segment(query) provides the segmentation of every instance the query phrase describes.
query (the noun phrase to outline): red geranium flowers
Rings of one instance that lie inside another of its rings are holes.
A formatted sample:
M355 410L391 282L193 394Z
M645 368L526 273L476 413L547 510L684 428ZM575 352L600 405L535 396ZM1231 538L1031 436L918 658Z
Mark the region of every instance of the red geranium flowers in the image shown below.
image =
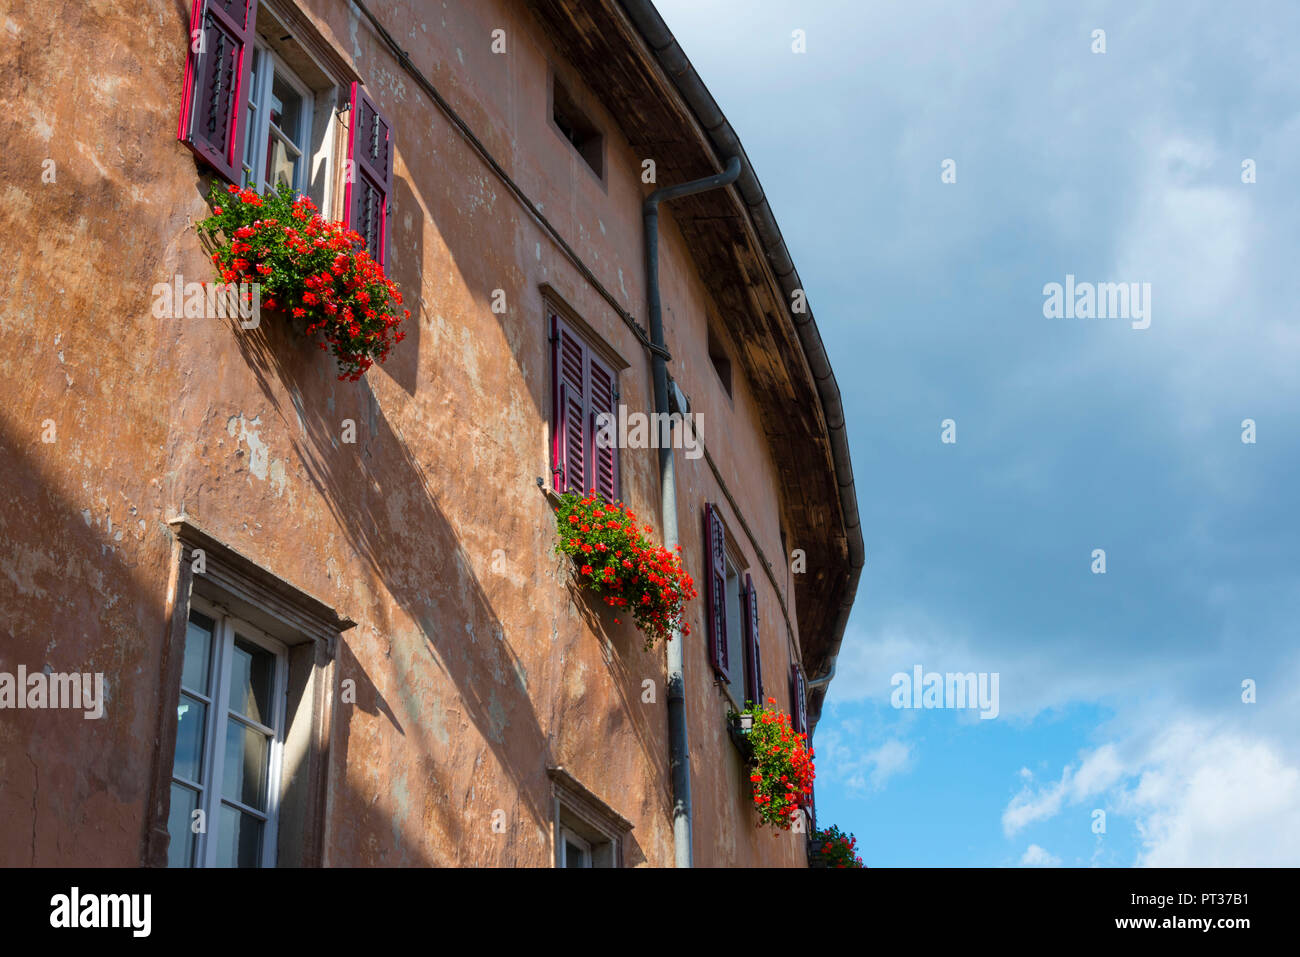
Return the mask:
M593 490L584 499L573 493L563 494L556 516L559 539L556 550L577 560L581 585L601 594L606 604L618 609L630 609L636 627L645 633L647 651L658 639L670 640L675 629L688 636L689 626L684 619L684 603L697 596L693 580L681 564L679 545L674 552L654 544L644 535L652 530L648 524L637 526L635 515L621 502L609 503Z
M373 363L385 361L393 344L406 337L399 324L410 317L409 309L401 309L402 293L364 249L361 236L338 222L324 220L310 199L285 186L264 196L232 185L226 187L226 197L215 183L212 192L213 215L198 225L219 247L212 257L226 282L259 283L262 289L261 306L286 308L293 319L302 322L304 335L322 334L321 348L330 351L338 364L341 379L357 381Z
M754 716L748 735L753 753L750 769L753 804L760 817L760 824L769 824L782 829L790 829L797 810L810 802L814 777L813 753L805 734L793 732L789 715L777 708L751 705L743 713ZM775 699L768 697L768 704L775 705Z
M814 830L811 839L821 843L820 857L827 867L836 868L865 868L862 859L856 855L856 836L842 832L836 825L827 828Z

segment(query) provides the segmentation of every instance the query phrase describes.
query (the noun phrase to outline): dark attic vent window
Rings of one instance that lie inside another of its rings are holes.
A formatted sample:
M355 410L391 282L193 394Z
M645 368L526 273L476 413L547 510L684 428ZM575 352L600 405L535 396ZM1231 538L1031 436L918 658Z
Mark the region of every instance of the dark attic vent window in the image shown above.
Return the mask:
M569 141L597 177L603 180L603 135L591 120L576 104L567 89L553 76L552 88L552 120L561 135Z
M725 392L730 397L732 393L731 363L724 348L710 326L708 333L708 355Z

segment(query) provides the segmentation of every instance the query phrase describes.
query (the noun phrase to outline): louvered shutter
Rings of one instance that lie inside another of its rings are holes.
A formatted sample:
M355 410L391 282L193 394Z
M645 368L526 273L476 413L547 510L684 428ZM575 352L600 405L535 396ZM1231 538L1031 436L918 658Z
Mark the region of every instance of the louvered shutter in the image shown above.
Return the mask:
M392 181L393 149L392 129L374 102L363 91L355 81L351 88L350 127L348 145L348 162L345 189L345 224L362 236L366 249L375 261L383 265L386 259L388 207Z
M802 672L797 664L792 664L790 684L792 725L794 732L808 734L806 706L806 684Z
M194 0L191 19L190 47L187 58L177 137L228 181L241 184L239 171L244 140L245 100L248 95L257 0Z
M724 527L716 509L713 505L705 503L705 541L707 558L709 563L706 580L709 620L709 651L710 663L716 675L726 682L730 682L727 635L725 537Z
M588 348L558 316L552 316L553 372L553 486L558 493L572 491L579 494L587 493L587 456L588 438L586 412Z
M590 457L592 465L592 480L590 485L608 501L615 501L618 497L618 452L616 431L607 430L605 434L613 436L614 441L603 447L596 440L602 415L610 415L617 419L617 393L615 373L588 349L589 413L589 425L592 442Z
M762 685L760 648L757 601L757 591L752 582L751 576L747 574L744 599L746 689L751 701L756 705L764 704Z

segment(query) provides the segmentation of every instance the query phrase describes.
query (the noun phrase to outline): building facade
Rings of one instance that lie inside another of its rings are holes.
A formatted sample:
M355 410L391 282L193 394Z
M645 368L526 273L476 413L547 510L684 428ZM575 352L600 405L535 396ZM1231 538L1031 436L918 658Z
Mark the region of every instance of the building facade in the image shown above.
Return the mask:
M625 0L433 2L409 0L147 0L53 4L0 2L6 96L0 231L4 260L4 401L0 410L0 673L46 676L46 705L0 709L0 865L671 866L675 864L666 649L643 650L640 633L578 586L572 562L555 552L554 501L563 488L598 488L664 531L659 452L640 443L595 444L594 415L654 413L643 203L652 190L720 172L732 155L743 161L735 184L662 205L658 225L659 289L673 405L697 426L674 431L676 514L684 565L700 586L681 645L688 733L692 860L700 866L802 866L805 834L759 828L726 713L759 691L814 728L863 559L839 393L791 262L743 150L650 5ZM195 223L209 215L208 188L229 178L264 188L284 181L357 230L411 309L403 343L358 381L340 381L333 360L272 311L255 324L158 307L162 290L215 279ZM102 680L102 716L53 704L59 675ZM726 610L714 624L703 583L718 567Z

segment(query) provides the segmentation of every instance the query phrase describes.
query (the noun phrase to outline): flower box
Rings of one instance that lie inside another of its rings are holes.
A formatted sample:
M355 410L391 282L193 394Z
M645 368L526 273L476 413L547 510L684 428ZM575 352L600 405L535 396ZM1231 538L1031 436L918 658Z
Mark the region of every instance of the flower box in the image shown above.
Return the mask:
M828 828L815 830L807 844L809 868L846 869L866 867L856 853L856 837L842 831L835 825Z
M749 713L737 714L733 713L729 715L728 732L733 743L747 767L752 761L754 756L753 745L749 736L753 726L753 715Z
M650 650L658 640L671 640L675 631L687 637L691 631L685 615L685 603L697 596L692 577L683 569L679 545L672 551L650 541L650 525L637 525L637 517L621 502L607 502L594 490L582 498L571 492L563 493L554 507L557 527L556 551L572 557L579 586L597 593L607 605L631 620L645 634L645 650Z
M814 775L812 752L803 733L794 731L788 714L774 707L751 705L735 716L736 724L729 723L735 741L737 737L743 737L748 754L747 761L753 803L761 825L768 824L783 830L790 830L800 812L810 802ZM748 727L742 730L738 720L748 717ZM774 698L768 698L768 706L776 705Z
M261 309L281 309L305 337L318 337L316 345L334 355L341 380L357 381L375 363L385 361L393 345L406 337L400 325L411 316L396 285L366 251L360 235L341 224L324 219L310 199L284 185L263 195L230 184L224 192L214 183L210 197L213 213L197 226L224 283L255 288Z

